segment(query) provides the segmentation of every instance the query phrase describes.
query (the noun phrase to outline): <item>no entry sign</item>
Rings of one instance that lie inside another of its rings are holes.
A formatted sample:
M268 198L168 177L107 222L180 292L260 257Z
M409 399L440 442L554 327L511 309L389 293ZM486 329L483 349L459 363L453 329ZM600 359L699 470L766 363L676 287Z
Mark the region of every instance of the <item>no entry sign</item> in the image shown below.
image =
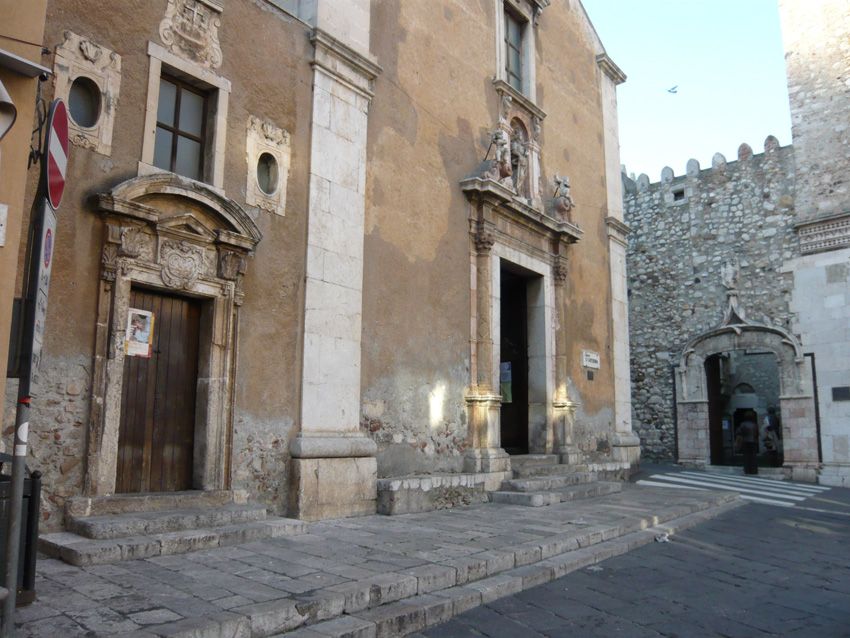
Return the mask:
M68 131L68 118L66 106L62 100L58 99L52 103L48 119L47 136L45 144L46 150L46 158L44 163L46 194L49 204L53 210L57 210L61 202L66 182L66 174L69 148Z

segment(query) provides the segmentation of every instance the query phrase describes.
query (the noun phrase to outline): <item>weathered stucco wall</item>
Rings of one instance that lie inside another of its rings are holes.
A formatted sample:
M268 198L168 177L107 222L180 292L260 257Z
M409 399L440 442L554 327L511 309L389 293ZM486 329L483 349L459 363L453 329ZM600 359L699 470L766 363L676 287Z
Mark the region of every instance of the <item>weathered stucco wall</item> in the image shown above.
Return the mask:
M225 7L219 32L224 63L215 72L231 82L224 161L224 194L245 208L264 236L248 266L244 282L245 300L240 312L233 426L232 486L247 490L282 512L285 496L287 446L297 414L299 329L303 305L302 301L309 121L311 99L309 27L265 2L258 0ZM88 422L103 225L90 198L136 175L141 153L149 68L148 41L160 42L158 30L166 8L165 0L124 5L121 11L104 11L102 4L88 0L50 0L45 43L52 48L62 43L67 29L121 55L121 81L110 157L75 145L71 147L67 188L58 216L57 243L50 294L44 358L45 381L34 391L30 465L44 472L45 511L50 529L56 527L63 498L82 491L83 449ZM246 205L246 133L249 114L267 119L291 135L291 160L284 217ZM264 47L245 47L245 33ZM7 402L15 398L11 382L7 390ZM31 180L27 208L35 187Z
M747 145L742 145L737 162L726 163L718 154L712 168L700 171L695 159L689 162L687 174L675 178L671 169L664 169L661 182L652 184L644 174L635 182L626 178L625 219L632 228L628 254L633 412L633 425L641 440L643 454L650 458L672 458L675 452L673 383L671 365L676 364L686 341L721 323L726 305L726 290L722 284L720 270L722 263L738 258L740 303L750 320L791 329L792 314L789 306L793 279L781 266L796 253L798 244L794 229L794 157L791 147L778 148L773 138L767 138L765 154L754 155Z
M477 170L486 153L499 116L499 96L494 88L496 35L495 3L377 1L372 10L373 34L397 33L397 37L372 37L372 50L383 67L370 113L368 162L363 324L362 425L379 444L379 473L386 475L460 468L466 441L464 393L469 384L470 280L468 203L457 183ZM542 195L552 197L554 173L569 175L576 206L572 214L585 233L580 243L571 248L566 303L558 312L567 329L569 398L579 403L576 434L584 450L606 449L608 434L613 425L613 371L611 349L606 187L601 96L594 37L577 3L557 2L544 10L535 29L536 104L547 113L541 132ZM597 351L602 355L602 368L590 382L580 362L582 348Z

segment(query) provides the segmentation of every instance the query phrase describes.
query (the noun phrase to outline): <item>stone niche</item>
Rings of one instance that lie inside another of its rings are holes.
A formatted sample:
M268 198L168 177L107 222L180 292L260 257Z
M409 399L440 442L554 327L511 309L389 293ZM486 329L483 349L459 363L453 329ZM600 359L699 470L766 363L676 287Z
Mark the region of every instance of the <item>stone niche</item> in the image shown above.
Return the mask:
M171 173L160 173L131 179L96 197L98 208L104 220L100 290L95 320L96 341L89 434L86 445L87 470L84 491L89 496L113 494L115 487L124 370L126 321L132 287L139 286L156 291L202 300L194 445L193 489L230 489L231 433L235 339L240 307L243 301L242 280L250 256L262 236L258 228L239 205L206 186Z

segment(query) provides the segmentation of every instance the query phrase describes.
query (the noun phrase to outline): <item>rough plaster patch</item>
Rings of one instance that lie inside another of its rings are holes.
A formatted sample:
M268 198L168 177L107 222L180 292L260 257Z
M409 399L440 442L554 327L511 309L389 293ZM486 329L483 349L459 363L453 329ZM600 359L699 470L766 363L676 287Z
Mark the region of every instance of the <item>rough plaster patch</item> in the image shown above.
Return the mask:
M63 510L65 498L79 494L82 487L84 447L88 417L90 389L90 359L86 357L53 358L47 354L42 360L39 384L33 388L33 395L27 463L28 469L42 471L41 520L41 531L47 532L61 530L63 523ZM5 441L9 441L13 431L18 383L16 379L7 379L3 417Z

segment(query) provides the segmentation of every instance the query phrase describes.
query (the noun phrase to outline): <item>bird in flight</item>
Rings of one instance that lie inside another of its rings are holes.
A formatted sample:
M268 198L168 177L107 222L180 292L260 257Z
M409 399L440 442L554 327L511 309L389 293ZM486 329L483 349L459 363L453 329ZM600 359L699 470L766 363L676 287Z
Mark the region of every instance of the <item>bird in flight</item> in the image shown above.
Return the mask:
M676 85L672 87L668 89L667 88L667 92L672 94L676 94L678 89L678 85Z

